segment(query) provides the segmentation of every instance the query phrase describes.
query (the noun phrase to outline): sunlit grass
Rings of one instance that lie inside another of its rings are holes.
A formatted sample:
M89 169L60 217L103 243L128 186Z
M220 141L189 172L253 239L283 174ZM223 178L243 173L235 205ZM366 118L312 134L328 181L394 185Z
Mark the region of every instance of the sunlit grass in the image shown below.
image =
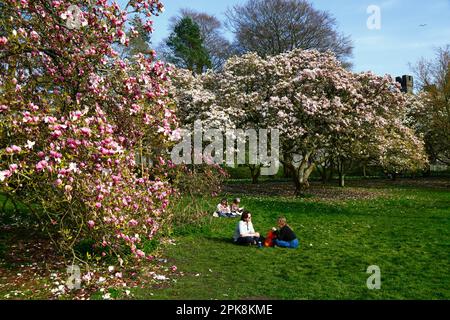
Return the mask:
M248 197L240 195L246 208L252 211L256 229L264 234L273 226L278 215L285 215L300 238L301 246L299 250L285 250L277 248L259 248L234 246L230 241L237 220L205 218L198 228L191 226L177 231L174 236L179 245L168 247L165 253L184 275L166 288L157 290L135 289L136 298L149 299L356 299L450 299L450 193L445 190L439 190L391 186L382 193L389 195L370 200L358 200L325 202L314 199L301 199L277 197ZM381 290L368 290L366 283L369 276L366 272L370 265L377 265L381 268L382 282ZM209 209L214 209L215 199L204 205Z

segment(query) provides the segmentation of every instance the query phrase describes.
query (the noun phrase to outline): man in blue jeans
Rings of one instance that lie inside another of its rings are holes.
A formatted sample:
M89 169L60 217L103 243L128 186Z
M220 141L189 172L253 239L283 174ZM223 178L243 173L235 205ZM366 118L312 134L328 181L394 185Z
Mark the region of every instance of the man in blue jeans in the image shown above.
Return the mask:
M299 242L296 235L291 228L287 225L287 221L285 217L279 217L278 222L279 230L274 229L275 235L276 233L276 238L274 241L274 245L279 247L296 249L299 245Z

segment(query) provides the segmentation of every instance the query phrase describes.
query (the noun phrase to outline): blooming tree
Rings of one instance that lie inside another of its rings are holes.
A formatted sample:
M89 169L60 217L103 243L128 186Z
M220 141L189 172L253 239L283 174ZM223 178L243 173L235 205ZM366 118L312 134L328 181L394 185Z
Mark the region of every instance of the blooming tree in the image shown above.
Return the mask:
M228 60L220 72L208 72L204 74L195 76L187 70L177 69L175 80L178 118L185 124L191 124L196 120L201 120L205 129L216 128L224 131L236 129L249 130L267 129L266 124L262 111L262 107L266 99L270 95L268 91L270 87L267 82L267 76L270 71L266 62L256 54L247 54L240 57L233 57ZM249 168L252 176L253 183L257 183L263 164L251 164L248 160L246 164ZM240 140L245 137L235 137ZM236 150L243 153L243 150Z
M442 83L427 86L421 91L417 97L411 97L410 107L408 111L408 118L409 122L416 132L423 135L426 143L426 148L431 162L436 163L436 161L450 166L450 64L443 78Z
M142 55L135 57L133 64L119 58L114 48L119 44L127 45L130 40L125 33L125 24L130 13L140 13L146 17L145 31L152 32L152 21L147 19L163 10L163 5L157 0L131 0L123 11L116 3L104 0L90 1L85 0L55 1L6 0L2 4L2 13L0 20L0 192L26 204L64 252L74 252L73 248L79 239L87 237L94 240L102 255L121 256L124 248L128 248L136 258L145 258L142 239L154 237L162 221L173 190L164 173L166 168L173 166L165 157L176 122L166 87L169 70L162 64ZM153 166L136 166L136 154L145 157Z
M188 83L196 83L185 90L180 88L179 103L186 120L191 117L208 119L209 123L219 129L228 125L239 128L275 128L280 130L281 162L292 174L297 193L302 193L309 185L308 179L318 163L331 156L340 162L343 186L344 163L350 159L356 160L369 157L386 166L391 166L394 162L385 160L400 154L379 147L379 143L389 141L391 146L397 146L397 137L406 146L410 147L409 151L415 150L419 155L423 155L423 144L407 130L402 121L407 100L390 77L379 77L369 73L355 74L345 69L331 52L321 53L315 50L299 50L263 59L255 54L247 54L241 57L231 58L224 67L223 71L198 76ZM412 159L422 159L422 157L409 157L410 153L405 153L403 159L404 166ZM410 167L419 167L424 163L419 162Z
M340 186L344 186L345 168L353 162L360 162L371 163L382 166L387 172L396 173L420 170L426 163L423 141L414 135L407 125L406 112L410 103L410 96L400 92L400 85L389 76L380 77L368 72L351 75L356 89L346 101L345 114L347 121L343 121L340 130L331 135L331 144L328 150L338 167ZM402 145L403 152L396 154L388 151L388 148ZM399 162L403 164L399 167L393 163Z

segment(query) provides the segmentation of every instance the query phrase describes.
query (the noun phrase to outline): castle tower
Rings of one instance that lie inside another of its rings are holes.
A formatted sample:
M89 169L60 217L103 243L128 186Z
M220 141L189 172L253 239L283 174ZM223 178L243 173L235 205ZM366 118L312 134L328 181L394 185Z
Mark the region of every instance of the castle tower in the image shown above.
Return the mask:
M413 77L409 75L403 75L402 77L398 77L397 76L396 81L400 83L402 87L401 91L405 93L411 93L412 95L414 88L414 84Z

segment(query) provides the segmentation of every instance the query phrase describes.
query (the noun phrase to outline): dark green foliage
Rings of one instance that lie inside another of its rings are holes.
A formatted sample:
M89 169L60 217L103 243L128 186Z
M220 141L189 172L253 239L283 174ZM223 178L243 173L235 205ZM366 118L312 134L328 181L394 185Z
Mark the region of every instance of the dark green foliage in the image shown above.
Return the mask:
M191 18L185 17L178 22L175 27L166 44L172 50L171 62L175 64L177 67L186 68L200 75L206 69L211 68L211 61L207 51L204 46L199 27Z

